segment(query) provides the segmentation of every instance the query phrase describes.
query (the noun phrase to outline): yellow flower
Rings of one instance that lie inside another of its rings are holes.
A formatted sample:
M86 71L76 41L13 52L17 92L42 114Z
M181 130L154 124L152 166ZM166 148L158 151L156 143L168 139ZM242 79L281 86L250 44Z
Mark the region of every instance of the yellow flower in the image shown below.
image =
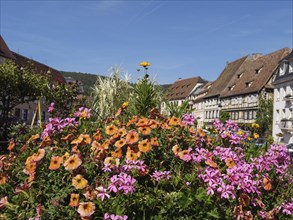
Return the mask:
M245 133L241 130L240 130L236 133L239 135L243 135Z
M77 210L81 217L90 217L95 211L95 204L91 202L83 202L79 204L78 210Z
M83 176L79 174L77 175L74 177L73 177L72 181L72 185L77 189L83 189L87 186L88 182L87 180L82 177Z
M106 134L111 136L117 133L118 129L115 125L112 124L112 125L107 126L106 129Z
M70 171L71 170L77 169L82 163L82 161L77 154L75 154L71 156L65 161L64 165L65 169Z
M150 66L150 63L145 61L144 61L140 63L140 66L145 67Z
M70 204L68 204L72 207L77 207L79 203L79 199L80 195L78 194L72 193L70 197Z
M152 147L151 144L148 139L144 139L146 140L139 141L138 146L140 152L144 152L145 153L151 151Z
M253 135L255 139L259 138L259 134L255 133Z
M260 127L259 124L255 123L252 123L251 127L252 125L252 128L259 128Z
M122 104L122 108L124 108L128 107L129 104L127 100L126 102L125 102Z

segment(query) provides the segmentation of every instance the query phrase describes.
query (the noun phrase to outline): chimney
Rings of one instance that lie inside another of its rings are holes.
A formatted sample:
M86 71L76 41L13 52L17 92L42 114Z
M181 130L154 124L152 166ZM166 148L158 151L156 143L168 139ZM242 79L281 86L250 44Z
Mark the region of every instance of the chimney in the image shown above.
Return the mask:
M262 53L253 53L252 55L252 59L255 60L262 56Z

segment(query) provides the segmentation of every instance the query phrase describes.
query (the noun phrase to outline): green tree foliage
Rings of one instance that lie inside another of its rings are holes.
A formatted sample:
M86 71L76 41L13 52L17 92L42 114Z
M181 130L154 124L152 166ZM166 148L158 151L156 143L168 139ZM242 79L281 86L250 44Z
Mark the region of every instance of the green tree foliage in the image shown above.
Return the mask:
M50 104L50 103L54 103L54 111L50 112L53 117L59 117L68 116L72 111L77 103L78 87L79 86L75 83L69 84L62 83L59 83L55 84L48 84L47 93L46 91L45 98L47 103Z
M121 79L120 74L121 76L121 70L117 67L112 68L111 76L106 78L98 78L92 90L91 96L93 101L91 108L96 112L99 119L104 119L113 116L118 109L124 102L129 100L130 94L132 89L128 82L128 77L129 76L125 75L125 79Z
M6 136L7 129L9 125L9 113L13 108L19 104L35 100L42 96L47 89L48 77L44 75L34 73L32 64L25 67L19 67L13 62L9 61L0 65L0 122L2 130L2 136Z
M220 111L220 120L223 124L224 123L228 120L230 119L230 115L229 112L224 111Z
M259 99L259 107L257 111L256 119L256 123L260 125L260 132L261 136L266 136L271 135L272 131L273 115L273 101L271 98L267 99L261 96Z
M90 95L92 91L92 89L96 83L98 79L102 78L103 79L108 78L105 76L98 75L86 73L74 72L67 72L61 71L61 74L65 77L71 77L78 81L82 82L83 84L84 93L87 95Z
M130 108L133 114L136 114L142 116L147 116L151 109L155 108L159 109L162 99L162 93L160 89L156 86L154 82L150 80L148 74L145 74L144 78L143 79L139 79L137 83L134 86L134 90L130 100Z

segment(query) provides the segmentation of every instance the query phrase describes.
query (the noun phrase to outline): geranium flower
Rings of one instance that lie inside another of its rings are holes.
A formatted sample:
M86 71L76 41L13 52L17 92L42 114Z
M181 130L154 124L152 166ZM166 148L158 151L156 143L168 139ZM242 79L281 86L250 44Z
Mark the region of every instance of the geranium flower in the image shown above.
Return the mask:
M7 179L7 178L4 174L0 174L0 185L2 185L6 183Z
M151 133L151 128L149 127L139 127L138 129L139 133L140 133L144 135L150 135Z
M55 103L51 102L53 103L50 103L50 104L47 111L49 112L49 113L53 111L55 106Z
M82 163L82 161L77 154L75 154L71 156L64 162L64 165L65 169L70 171L78 168Z
M139 139L139 135L138 134L135 130L132 130L128 132L126 136L126 141L128 144L132 144L136 143Z
M79 174L77 175L74 177L73 177L72 181L72 185L77 189L83 189L87 186L88 182L82 175Z
M78 194L72 193L70 196L70 201L69 206L73 207L77 207L79 203L79 199L80 195Z
M139 141L138 146L140 152L144 152L145 153L151 151L152 147L148 139L146 139L142 141Z
M127 215L121 216L113 214L105 213L104 216L104 220L109 220L107 219L114 220L127 220L128 218L128 216Z
M41 160L45 155L45 149L38 149L37 153L36 153L32 155L32 160L37 162Z
M63 162L62 157L57 156L53 156L51 159L49 169L51 170L55 170L59 169L60 166L62 162Z
M78 210L77 210L81 217L90 217L95 211L95 204L91 202L81 202L79 205Z
M97 192L97 197L99 198L103 201L106 197L109 198L110 198L110 195L106 193L106 189L102 186L100 186L96 188Z
M126 140L122 138L121 139L115 142L114 146L118 148L119 148L123 147L126 143Z
M106 127L106 134L111 136L117 133L118 129L115 125L112 124Z

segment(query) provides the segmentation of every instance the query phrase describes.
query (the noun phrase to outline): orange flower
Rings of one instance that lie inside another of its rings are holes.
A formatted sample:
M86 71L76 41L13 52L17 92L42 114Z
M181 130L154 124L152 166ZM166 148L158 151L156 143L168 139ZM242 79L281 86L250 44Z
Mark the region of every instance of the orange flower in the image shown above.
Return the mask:
M178 125L180 123L180 119L174 116L169 120L169 125L174 126Z
M121 158L122 156L122 148L118 148L113 152L112 151L111 156L115 158Z
M149 152L152 148L152 147L148 139L144 139L146 140L141 141L138 143L138 147L140 152Z
M239 198L239 201L241 205L247 207L245 206L249 206L250 202L250 198L247 194L243 193L242 193Z
M139 133L140 133L144 135L150 135L151 133L151 128L149 127L139 127L138 129Z
M67 152L61 157L62 159L62 163L63 163L69 158L70 154Z
M117 133L120 137L124 137L127 133L125 128L120 128Z
M206 133L200 128L199 127L198 132L200 137L205 137L206 135Z
M41 160L45 155L45 150L43 149L39 149L37 153L33 154L32 157L33 161L36 161L37 162Z
M29 140L33 141L39 139L40 137L40 135L39 134L35 134L34 136L33 134Z
M77 207L79 203L79 199L80 195L78 194L72 193L70 196L70 202L69 206L73 207Z
M6 183L7 179L5 175L4 174L0 174L0 185L2 185Z
M151 65L149 64L151 63L144 61L139 64L139 65L145 68Z
M112 164L118 166L120 164L120 160L118 158L110 157L106 157L104 161L105 166L107 164Z
M71 143L72 144L74 144L79 145L77 144L84 145L89 144L91 141L91 139L89 135L87 134L80 134L78 138L73 140Z
M138 118L138 116L134 115L136 116L133 116L131 120L128 121L127 126L129 126L137 122Z
M40 146L42 148L51 144L52 144L52 141L50 137L46 136L45 139L44 137Z
M159 143L157 137L153 137L152 139L151 137L151 145L154 146L159 146Z
M62 162L62 157L57 156L53 156L51 159L49 169L51 170L55 170L59 169L60 166Z
M126 140L122 138L122 139L119 140L115 142L114 146L118 148L119 148L123 147L126 143Z
M227 168L233 168L235 165L235 163L232 158L227 158L225 161L227 166L229 167Z
M93 138L97 141L99 141L103 139L103 137L100 130L97 130L95 134L93 134Z
M110 140L108 139L106 139L102 145L103 150L104 149L108 149L108 148L110 144Z
M10 140L9 145L7 148L7 150L11 151L15 146L15 144L14 140Z
M95 204L91 202L83 202L79 204L78 210L77 210L81 217L90 217L95 211Z
M139 120L136 124L136 126L140 127L143 126L147 126L149 121L148 120L147 118L143 117L140 119Z
M111 136L117 133L118 129L115 125L112 124L106 127L106 134Z
M218 166L212 159L208 158L207 158L205 162L205 164L206 164L213 168L218 168Z
M86 179L84 179L82 175L79 174L77 175L74 177L73 177L72 181L72 185L77 189L83 189L87 186L88 182Z
M159 123L155 120L154 119L150 119L152 120L149 120L149 124L150 128L155 129L157 128Z
M129 160L134 160L134 161L138 159L140 155L141 154L137 153L134 151L129 147L128 147L126 155L126 159Z
M266 177L264 178L263 179L263 186L266 191L268 191L272 189L272 186L270 178Z
M94 190L90 188L91 189L87 189L87 191L83 194L87 200L93 200L97 198L97 191Z
M165 123L164 122L161 126L162 128L167 130L171 129L171 126L169 124Z
M25 174L29 175L35 172L36 170L36 162L29 162L31 163L27 163L25 167L24 172Z
M132 144L136 143L139 139L139 135L138 134L135 130L132 130L128 132L126 136L126 141L128 144Z
M27 182L29 183L35 180L35 174L37 173L34 172L28 175L30 176L27 178Z
M178 154L179 158L183 160L185 155L188 155L189 153L189 151L187 150L181 150L183 151L179 151Z
M69 141L73 140L73 136L74 138L73 134L69 134L66 136L61 138L62 141Z
M173 146L172 149L173 153L177 156L180 150L179 146L177 144Z
M70 171L71 170L77 169L82 163L82 162L78 155L76 154L75 154L71 156L64 162L64 165L65 169Z

